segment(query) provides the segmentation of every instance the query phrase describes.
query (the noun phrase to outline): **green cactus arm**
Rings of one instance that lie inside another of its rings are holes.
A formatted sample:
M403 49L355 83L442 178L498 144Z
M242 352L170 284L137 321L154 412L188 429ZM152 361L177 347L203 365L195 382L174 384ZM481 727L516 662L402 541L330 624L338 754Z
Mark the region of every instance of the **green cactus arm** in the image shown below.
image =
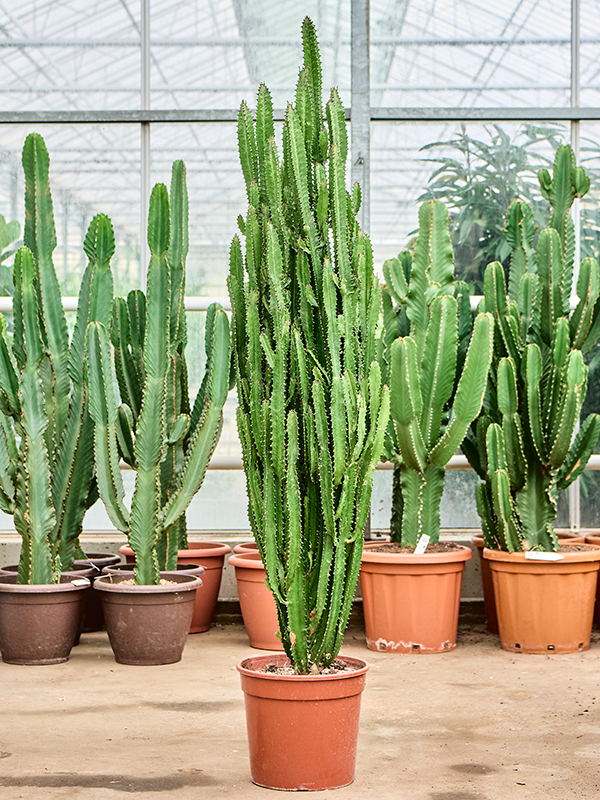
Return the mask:
M486 389L487 379L492 357L493 347L494 319L490 314L484 312L477 315L463 370L457 388L453 404L454 416L444 434L429 455L430 464L444 466L462 443L468 428L481 409Z
M256 140L259 174L262 202L271 202L273 186L269 180L268 172L272 166L271 155L271 141L275 135L272 101L269 91L265 85L261 84L258 89L256 120Z
M485 483L479 483L475 488L476 505L481 524L485 547L496 549L500 548L500 542L497 535L497 525L490 500L490 487Z
M423 203L419 210L419 229L420 233L415 252L414 258L420 260L427 264L427 273L430 281L437 284L442 289L452 283L454 267L451 241L448 226L448 212L445 206L441 201L434 200Z
M11 449L13 449L9 443L9 435L13 440L12 444L14 448L14 435L9 425L0 424L0 510L8 514L14 514L15 510L15 471L14 462L11 458Z
M44 342L51 360L55 383L53 393L56 407L54 424L56 433L52 432L50 438L56 439L60 437L67 415L69 404L70 382L68 372L68 335L66 319L62 304L60 289L52 261L52 253L56 246L56 238L49 181L49 156L42 137L38 134L30 134L24 143L22 160L25 176L25 215L24 244L31 250L36 266L37 283L36 288L39 304L38 309Z
M537 272L539 279L539 289L541 296L541 311L540 328L543 341L548 344L552 342L555 325L559 317L563 315L563 263L561 253L559 236L554 229L548 228L540 233L537 254Z
M577 294L579 298L579 302L570 320L570 330L573 349L582 349L588 337L592 325L594 312L600 293L600 273L596 259L586 258L581 261L577 285Z
M493 262L486 267L484 275L484 303L486 312L492 313L499 329L502 341L507 353L516 363L520 363L519 350L514 332L509 323L504 271L500 262Z
M552 495L552 487L553 477L548 473L542 472L539 465L530 463L524 487L516 495L516 503L519 516L522 522L524 539L532 546L553 550L558 549L555 538L552 532L552 523L556 516L556 502Z
M185 164L182 160L173 162L169 197L170 203L171 233L167 258L171 279L170 337L172 343L183 341L186 335L186 320L184 303L185 295L185 265L189 248L188 231L188 224L189 214Z
M527 421L530 436L540 463L546 463L546 445L544 433L544 426L542 421L541 390L541 382L543 373L542 356L538 344L530 343L526 349L525 360L525 371L524 375L526 394Z
M391 398L391 416L395 424L396 436L403 461L409 469L424 470L427 455L419 423L422 410L422 398L420 384L420 377L417 361L417 348L412 337L402 337L393 342L391 350L391 378L390 382Z
M518 528L515 520L513 502L511 497L509 476L505 470L498 469L492 474L491 479L492 506L496 522L496 529L502 549L506 549L510 552L522 550L522 546Z
M238 118L238 142L241 165L246 185L247 193L249 202L252 202L252 193L250 188L252 184L258 186L258 162L254 124L252 116L246 103L242 101Z
M345 133L345 120L343 124L343 135L339 118L338 110L341 105L338 94L332 91L332 96L327 105L327 114L332 142L329 161L329 194L333 232L335 262L340 278L347 281L351 278L350 261L346 231L347 223L347 194L345 186L345 162L341 148L340 141Z
M600 414L590 414L583 422L556 476L556 491L562 491L581 475L590 457L597 445L600 437Z
M112 384L112 376L110 363L110 344L105 328L96 322L90 322L86 336L85 374L88 390L90 415L94 422L94 449L98 489L110 519L117 529L125 533L129 531L129 514L123 502L124 490L119 465L115 426L117 413Z
M533 241L536 231L536 227L531 208L528 204L518 201L513 201L508 212L506 225L503 231L505 238L511 249L508 295L511 300L517 302L519 295L519 288L522 277L526 274L533 271L535 264L535 251L533 247Z
M581 349L585 356L595 345L600 337L600 298L594 308L592 318L592 323L587 337Z
M409 285L404 273L401 261L397 257L386 261L383 265L383 273L387 290L399 306L403 303L409 291Z
M429 322L426 331L422 362L420 366L420 384L422 401L421 430L426 448L430 450L439 439L443 409L451 396L454 387L456 368L458 338L457 317L457 303L455 297L445 295L434 299L430 307Z
M117 378L121 400L132 409L135 420L139 417L141 409L142 377L131 350L131 328L128 304L124 298L118 297L113 300L113 309L111 331L111 338L114 349L115 370Z
M130 466L135 469L136 465L134 450L134 419L133 414L128 405L123 403L117 408L117 416L115 421L117 437L120 452L124 461Z
M228 319L224 310L217 309L214 318L214 334L213 355L209 380L209 399L202 418L198 424L188 446L179 486L159 515L159 526L162 530L173 524L185 511L202 484L205 476L207 467L221 432L222 420L222 409L228 394L229 380L230 336Z
M313 115L314 115L312 156L314 160L321 161L319 143L319 137L321 129L322 113L322 78L321 61L318 46L315 26L307 16L302 23L302 31L304 66L308 73L311 88Z
M20 416L20 409L18 397L18 380L16 370L16 362L11 358L11 354L6 327L6 318L1 314L0 333L0 409L3 414L9 415L16 419Z
M565 369L565 375L566 379L561 399L557 409L557 414L551 422L548 438L548 464L553 469L560 468L569 450L577 421L578 421L586 390L588 369L583 360L583 356L580 351L575 350L570 353Z
M520 337L522 341L526 341L530 330L534 323L534 314L539 281L537 275L527 273L522 276L519 284L517 301L521 320L520 333Z

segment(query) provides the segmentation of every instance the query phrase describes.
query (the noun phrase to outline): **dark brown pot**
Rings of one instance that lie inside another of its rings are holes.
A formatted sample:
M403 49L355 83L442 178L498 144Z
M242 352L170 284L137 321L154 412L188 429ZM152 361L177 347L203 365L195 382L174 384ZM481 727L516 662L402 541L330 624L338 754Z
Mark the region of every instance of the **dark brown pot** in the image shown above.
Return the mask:
M125 573L105 575L95 580L95 588L101 592L105 622L113 652L118 663L143 666L175 663L180 661L191 621L194 605L196 589L202 584L200 578L187 574L161 572L161 577L174 583L170 585L122 585L123 581L129 580L132 575Z
M86 600L83 618L82 632L93 632L102 630L104 625L104 619L102 609L101 594L92 587ZM119 564L121 560L120 555L104 553L86 553L86 559L78 559L74 561L74 568L85 567L90 567L95 570L94 578L102 573L102 569L106 566Z
M256 785L279 790L324 790L349 785L354 779L361 696L364 686L368 664L362 659L339 657L353 668L351 672L328 675L283 675L259 672L267 663L289 664L287 657L277 654L249 658L238 664L245 701L250 760L251 779Z
M177 563L182 564L189 563L201 565L205 571L203 575L203 588L201 592L197 592L195 605L189 633L198 633L207 631L210 626L217 604L225 556L232 552L229 545L218 543L197 541L199 542L188 542L188 550L178 550ZM119 548L119 552L126 556L127 563L135 563L135 557L133 551L129 545L124 545Z
M38 585L20 585L16 583L17 577L15 573L0 576L0 650L5 663L24 665L41 665L61 663L67 661L76 638L81 619L85 594L89 589L89 581L84 578L75 578L87 585L73 585L71 576L62 575L60 584Z
M461 585L465 562L473 556L470 547L460 546L459 550L418 555L402 553L370 552L373 547L378 547L382 543L365 544L361 565L361 583L368 649L398 653L446 653L456 647L456 641Z
M559 561L537 561L526 559L523 552L508 552L486 549L483 556L489 561L492 570L501 644L503 649L513 652L540 654L555 654L579 652L589 649L594 604L600 559L600 547L590 546L590 550L559 554L565 557Z
M266 577L266 572L259 554L256 550L246 550L230 556L228 560L229 564L234 566L241 612L251 647L258 649L282 651L283 647L281 640L278 635L279 631L279 625L275 601L272 593L265 583Z

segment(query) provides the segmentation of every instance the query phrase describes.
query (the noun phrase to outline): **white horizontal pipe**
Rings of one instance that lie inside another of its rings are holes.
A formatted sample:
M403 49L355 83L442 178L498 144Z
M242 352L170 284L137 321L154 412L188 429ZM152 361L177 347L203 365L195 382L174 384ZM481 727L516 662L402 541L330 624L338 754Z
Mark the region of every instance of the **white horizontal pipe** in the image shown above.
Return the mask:
M211 303L219 303L226 311L231 309L229 297L211 297L191 296L185 298L185 307L186 311L206 311ZM64 311L73 312L77 310L78 297L65 297L62 300ZM0 297L0 312L12 312L12 297Z

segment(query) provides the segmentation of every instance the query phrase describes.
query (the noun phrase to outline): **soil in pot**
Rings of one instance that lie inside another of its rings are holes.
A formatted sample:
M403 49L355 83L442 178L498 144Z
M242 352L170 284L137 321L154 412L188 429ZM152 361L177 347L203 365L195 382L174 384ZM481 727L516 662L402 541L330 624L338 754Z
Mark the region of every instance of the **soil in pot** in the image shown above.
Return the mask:
M131 585L131 573L104 575L96 580L95 586L102 594L103 609L110 642L117 662L130 665L156 665L180 662L189 629L194 608L196 590L202 583L200 578L186 573L162 572L160 577L167 581L167 585L149 586Z
M266 573L259 553L248 551L232 555L228 561L235 569L239 600L242 615L251 647L258 649L282 651L283 647L278 635L279 627L275 601L271 592L265 583Z
M85 593L89 591L89 581L85 578L62 575L60 584L40 585L21 585L16 583L17 577L15 573L0 576L0 650L5 663L24 665L43 665L61 663L67 661L76 638L81 620ZM73 584L74 579L79 585Z
M246 659L238 665L244 693L250 758L251 779L254 783L268 788L284 790L326 790L348 785L354 778L361 696L368 666L363 660L339 656L352 669L332 674L310 675L279 674L263 670L269 664L290 664L284 655L266 655Z
M427 552L421 555L408 552L377 552L386 545L371 543L365 545L361 566L361 583L368 649L398 653L442 653L455 649L461 586L465 562L473 556L470 547L449 543L439 552Z
M208 631L217 605L225 556L232 552L229 545L213 542L190 542L187 550L178 550L177 564L194 564L201 565L204 569L202 591L197 594L189 633L198 633ZM129 545L124 545L119 548L119 552L125 555L127 563L134 563L135 559L133 551Z
M561 545L559 553L563 558L557 561L527 560L525 552L511 553L485 549L484 556L489 562L492 571L501 643L502 648L511 652L538 654L563 654L583 651L589 649L593 612L600 561L600 547L581 544Z

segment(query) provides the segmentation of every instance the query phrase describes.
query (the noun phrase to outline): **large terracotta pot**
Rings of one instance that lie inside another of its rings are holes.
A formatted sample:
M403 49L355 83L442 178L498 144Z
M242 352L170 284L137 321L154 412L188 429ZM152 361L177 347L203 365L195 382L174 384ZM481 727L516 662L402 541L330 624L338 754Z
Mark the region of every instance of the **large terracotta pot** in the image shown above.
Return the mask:
M565 557L559 561L535 561L526 559L523 552L513 553L484 549L484 557L489 561L492 572L501 643L503 649L513 652L545 654L554 653L569 653L587 650L589 646L600 558L600 547L591 547L588 551L560 552Z
M124 585L123 581L131 579L131 573L124 572L120 574L109 574L96 579L95 586L102 594L103 610L111 647L118 663L143 666L175 663L180 661L191 622L196 590L201 584L201 579L184 573L162 572L160 577L172 582L168 585Z
M245 701L250 760L251 780L258 785L279 790L326 790L348 785L354 778L361 695L369 665L361 659L341 657L354 671L329 675L282 675L259 672L269 663L288 664L287 658L281 655L248 658L238 665Z
M248 552L258 553L258 544L254 541L249 541L247 542L239 543L233 547L234 554L240 554Z
M275 602L272 593L265 584L266 574L260 555L256 552L249 551L232 555L228 560L235 570L241 612L249 639L251 648L280 651L284 648L278 635L279 626Z
M18 585L16 573L0 576L0 648L3 662L22 665L43 665L61 663L67 661L76 638L81 620L85 593L90 590L88 579L62 575L60 584L38 585ZM72 584L72 580L78 581L78 585Z
M382 543L373 542L365 545L361 566L361 583L368 649L396 653L442 653L455 649L462 576L466 561L472 557L472 550L464 545L457 550L419 555L400 553L369 552Z
M472 539L471 543L477 550L479 558L482 581L483 595L487 630L491 633L498 634L499 632L493 584L492 572L489 564L483 555L485 546L483 536L477 533ZM559 540L568 540L572 543L584 543L586 540L584 536L567 530L555 530L556 535Z
M204 569L202 591L197 592L195 605L189 632L194 633L204 632L209 629L217 604L225 555L231 553L230 545L219 543L197 541L199 542L188 542L188 550L178 550L177 563L182 564L188 563L201 565ZM124 545L119 548L119 552L125 555L127 563L135 563L135 557L133 551L129 545Z
M594 619L597 627L600 627L600 580L598 582L595 605ZM593 533L585 536L585 542L591 544L600 546L600 533Z

